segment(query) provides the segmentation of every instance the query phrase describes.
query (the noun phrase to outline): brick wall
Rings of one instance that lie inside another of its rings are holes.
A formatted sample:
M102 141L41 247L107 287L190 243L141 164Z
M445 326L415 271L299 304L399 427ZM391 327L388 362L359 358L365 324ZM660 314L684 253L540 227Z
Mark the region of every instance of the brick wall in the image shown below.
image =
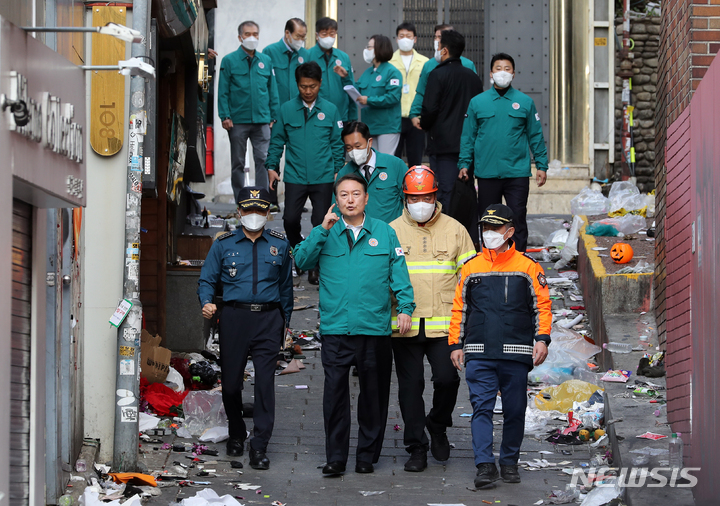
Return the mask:
M660 343L664 346L667 334L666 291L667 262L666 257L666 204L667 188L666 141L669 128L688 106L692 95L720 47L720 0L664 0L662 4L662 16L660 34L657 99L655 121L655 163L656 219L655 281L654 285L656 316Z
M667 356L668 420L672 425L673 431L691 435L689 402L690 396L690 374L692 370L692 338L690 328L690 295L692 276L692 268L688 260L691 247L691 173L690 108L686 108L668 128L666 157L667 171L667 194L672 197L667 200L666 233L665 249L667 266L666 287L666 348ZM690 438L683 437L685 443L690 444Z

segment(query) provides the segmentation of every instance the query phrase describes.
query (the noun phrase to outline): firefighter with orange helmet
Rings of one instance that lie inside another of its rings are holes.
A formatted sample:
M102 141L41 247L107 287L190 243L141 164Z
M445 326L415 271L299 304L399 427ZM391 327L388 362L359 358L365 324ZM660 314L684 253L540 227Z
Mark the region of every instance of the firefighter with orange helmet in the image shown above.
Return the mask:
M452 425L452 416L460 382L459 376L451 361L448 340L453 298L458 280L458 273L464 262L476 254L474 245L466 229L458 222L442 212L442 205L437 199L438 183L434 173L428 167L419 165L407 170L403 182L405 204L402 216L389 223L396 233L405 256L417 306L413 313L411 330L403 334L394 333L392 341L399 392L399 403L404 422L404 443L410 456L404 467L406 471L419 472L426 468L428 447L436 461L447 461L451 450L445 430ZM433 389L432 406L427 416L423 399L424 383L424 356L432 367Z

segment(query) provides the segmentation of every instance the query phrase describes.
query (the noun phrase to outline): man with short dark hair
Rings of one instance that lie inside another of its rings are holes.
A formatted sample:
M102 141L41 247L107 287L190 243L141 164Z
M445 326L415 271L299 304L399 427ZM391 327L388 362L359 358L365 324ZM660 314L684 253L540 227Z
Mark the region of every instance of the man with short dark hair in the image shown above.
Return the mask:
M320 92L320 97L329 101L335 105L343 121L346 122L357 118L357 106L345 91L344 86L355 84L352 66L349 56L345 52L333 47L336 43L338 26L337 21L328 17L325 17L317 20L315 28L317 44L308 50L308 60L318 62L323 72L322 86Z
M408 167L400 158L380 152L375 149L374 139L370 135L368 126L358 121L353 121L344 125L342 137L350 161L338 172L338 178L353 173L367 181L369 198L366 210L368 216L389 223L401 215L404 204L402 189L403 178Z
M515 235L517 251L526 251L528 234L527 223L527 204L529 193L531 170L530 152L532 151L537 169L536 180L538 187L545 185L548 158L539 115L532 98L510 86L515 72L515 62L509 54L499 53L492 57L490 75L493 86L472 100L469 105L463 127L460 154L458 164L460 179L466 179L474 174L478 182L478 209L480 213L491 204L500 204L504 198L508 206L512 209L517 227Z
M460 151L460 136L462 132L464 117L471 99L482 92L482 83L479 77L471 70L462 65L460 58L465 47L465 40L462 34L453 30L444 30L441 34L441 38L436 55L442 61L429 76L420 118L422 129L429 132L430 141L428 150L434 158L434 167L431 159L431 166L438 180L439 188L437 198L442 204L444 211L449 214L452 193L458 176L457 163Z
M396 29L396 40L399 49L394 53L390 63L398 69L403 77L402 84L402 96L401 100L402 114L401 132L399 144L394 156L402 157L404 152L410 167L421 164L425 145L425 136L423 132L413 127L410 117L410 111L423 68L428 59L413 48L417 40L417 31L414 24L407 22L402 22Z
M305 43L307 32L307 25L302 19L292 18L286 22L284 35L281 40L268 46L263 50L263 54L268 55L272 60L278 92L280 105L298 96L298 90L295 78L295 69L300 65L308 61L307 52L305 48Z
M344 149L341 137L342 121L336 107L328 101L318 97L322 79L322 71L318 64L313 61L299 65L296 70L296 87L299 91L299 96L281 105L278 121L274 126L266 164L271 187L280 179L280 159L285 147L285 206L283 220L288 239L293 249L301 240L301 220L303 206L309 196L312 203L311 224L316 227L321 224L326 210L331 204L333 186L336 174L344 166ZM314 268L308 275L310 284L317 284L317 272Z
M255 166L255 185L268 188L267 172L264 165L270 140L270 124L276 120L279 104L278 94L271 57L256 51L259 41L259 26L254 21L245 21L239 25L238 30L241 47L236 51L225 56L221 62L218 86L218 112L223 128L227 130L230 139L231 155L231 181L236 202L239 198L239 192L245 185L245 160L248 138L252 143Z
M366 215L365 208L368 201L367 182L358 174L349 174L339 178L335 186L335 197L341 218L334 212L335 204L330 207L323 220L295 250L295 260L298 268L305 269L320 265L320 330L322 337L321 357L325 376L323 406L327 463L321 472L326 475L344 474L349 453L350 431L350 409L349 372L353 365L357 367L360 390L356 409L359 425L355 472L372 473L380 455L387 416L392 359L390 336L392 332L391 319L391 293L395 295L398 329L402 333L409 331L415 306L404 253L395 233L389 225Z

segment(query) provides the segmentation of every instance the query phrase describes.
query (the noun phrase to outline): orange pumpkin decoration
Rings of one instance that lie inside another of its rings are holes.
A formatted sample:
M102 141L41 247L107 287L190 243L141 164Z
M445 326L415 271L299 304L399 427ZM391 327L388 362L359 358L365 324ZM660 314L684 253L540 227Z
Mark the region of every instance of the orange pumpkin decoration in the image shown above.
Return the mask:
M627 263L631 261L634 255L632 247L629 244L620 242L613 245L610 251L610 256L615 263L622 264Z

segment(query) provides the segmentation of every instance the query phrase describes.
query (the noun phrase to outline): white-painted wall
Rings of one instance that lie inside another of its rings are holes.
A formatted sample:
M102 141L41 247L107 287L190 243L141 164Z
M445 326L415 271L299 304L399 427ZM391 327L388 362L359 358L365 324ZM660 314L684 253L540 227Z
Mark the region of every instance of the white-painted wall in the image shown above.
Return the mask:
M237 30L240 23L246 20L256 21L260 28L260 50L282 38L286 21L292 17L305 18L305 0L246 0L242 2L235 0L219 0L215 15L215 50L219 52L218 62L226 55L238 49L239 45ZM209 199L217 194L217 185L224 180L229 179L231 173L229 140L227 133L222 127L222 122L216 115L212 119L215 135L214 155L215 159L215 175L207 178L206 184L192 184L193 188L203 191ZM217 90L219 65L217 65L213 83L217 100ZM254 165L251 165L250 176L254 178ZM314 41L308 40L307 47L314 45Z
M112 460L115 408L114 403L115 398L117 330L108 323L123 295L124 243L125 210L126 206L127 131L121 151L110 157L98 156L90 146L89 139L91 82L89 71L86 83L88 139L86 156L87 204L83 216L83 244L81 264L84 268L82 297L84 309L81 336L83 343L82 371L84 384L84 424L85 438L99 438L101 443L98 461L103 463ZM130 77L126 77L125 117L129 107ZM91 42L86 43L87 61L91 61ZM132 17L129 11L126 26L132 26ZM127 55L128 59L131 45L127 44Z

